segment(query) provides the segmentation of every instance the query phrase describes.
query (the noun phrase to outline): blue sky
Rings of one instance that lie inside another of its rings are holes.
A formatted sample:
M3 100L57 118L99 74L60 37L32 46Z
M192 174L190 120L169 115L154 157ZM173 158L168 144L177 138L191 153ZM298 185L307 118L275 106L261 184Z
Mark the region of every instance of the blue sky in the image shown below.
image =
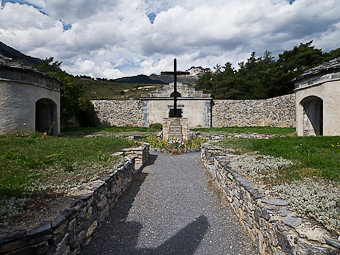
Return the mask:
M246 60L253 50L260 56L267 49L275 55L296 45L313 40L316 47L328 51L339 47L340 35L340 2L336 0L211 0L75 0L0 0L0 41L29 55L42 58L53 56L57 61L62 61L62 68L73 74L89 75L95 77L116 78L130 75L158 73L171 68L174 57L178 59L178 67L183 70L195 66L212 67L218 64L222 65L229 61L236 67L238 62Z

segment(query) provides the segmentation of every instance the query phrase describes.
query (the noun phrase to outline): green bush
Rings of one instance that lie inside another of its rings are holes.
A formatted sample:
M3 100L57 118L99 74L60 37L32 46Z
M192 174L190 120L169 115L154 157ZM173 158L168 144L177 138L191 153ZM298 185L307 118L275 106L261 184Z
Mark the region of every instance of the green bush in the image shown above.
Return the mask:
M149 129L154 130L156 130L161 131L162 129L162 124L160 123L154 123L149 125Z
M176 139L172 139L164 140L158 137L154 136L150 136L148 137L143 139L143 141L149 143L151 147L156 148L162 149L162 150L175 153L181 152L185 152L189 149L200 148L202 142L203 143L207 141L205 139L201 137L197 137L187 140Z

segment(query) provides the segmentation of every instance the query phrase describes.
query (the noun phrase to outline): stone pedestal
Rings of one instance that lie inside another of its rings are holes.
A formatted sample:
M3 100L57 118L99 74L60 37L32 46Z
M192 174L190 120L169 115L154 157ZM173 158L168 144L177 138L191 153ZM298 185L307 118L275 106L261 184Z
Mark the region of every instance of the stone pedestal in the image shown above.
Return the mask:
M177 139L188 140L188 119L186 118L164 118L163 121L163 140L173 139Z

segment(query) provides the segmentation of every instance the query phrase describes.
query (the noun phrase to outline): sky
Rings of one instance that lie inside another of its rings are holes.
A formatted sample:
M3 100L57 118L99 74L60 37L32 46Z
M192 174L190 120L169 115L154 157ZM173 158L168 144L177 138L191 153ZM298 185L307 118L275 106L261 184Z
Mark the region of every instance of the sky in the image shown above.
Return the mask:
M275 56L300 44L312 40L316 47L328 51L340 47L340 0L188 0L18 0L0 0L0 41L28 55L44 59L50 57L62 62L62 69L74 75L86 75L96 78L106 78L110 79L141 74L159 73L173 69L173 59L177 57L178 69L187 70L192 66L212 67L231 62L236 69L239 61L246 61L254 50L259 57L268 49Z

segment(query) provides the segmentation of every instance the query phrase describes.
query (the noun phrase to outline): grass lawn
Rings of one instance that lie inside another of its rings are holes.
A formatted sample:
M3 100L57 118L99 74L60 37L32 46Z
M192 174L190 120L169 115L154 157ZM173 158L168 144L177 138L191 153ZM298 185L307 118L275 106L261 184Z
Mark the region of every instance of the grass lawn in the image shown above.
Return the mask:
M203 134L218 134L239 133L250 134L252 133L263 134L267 134L288 135L292 135L296 132L294 128L287 128L267 127L223 127L221 128L198 128L193 130L195 131L199 131Z
M289 170L284 172L287 179L298 179L302 177L308 177L317 176L327 180L334 180L340 182L340 137L276 137L278 138L266 139L225 139L220 142L219 145L226 148L233 148L240 149L244 152L249 151L256 151L263 155L268 155L291 160L295 163Z
M96 178L106 171L109 171L122 160L109 155L122 149L137 144L132 140L114 137L84 138L64 138L50 137L42 138L40 134L35 133L27 137L0 136L0 168L1 172L0 179L0 219L6 212L5 208L9 202L14 203L10 198L14 198L28 200L45 195L54 191L72 187Z

